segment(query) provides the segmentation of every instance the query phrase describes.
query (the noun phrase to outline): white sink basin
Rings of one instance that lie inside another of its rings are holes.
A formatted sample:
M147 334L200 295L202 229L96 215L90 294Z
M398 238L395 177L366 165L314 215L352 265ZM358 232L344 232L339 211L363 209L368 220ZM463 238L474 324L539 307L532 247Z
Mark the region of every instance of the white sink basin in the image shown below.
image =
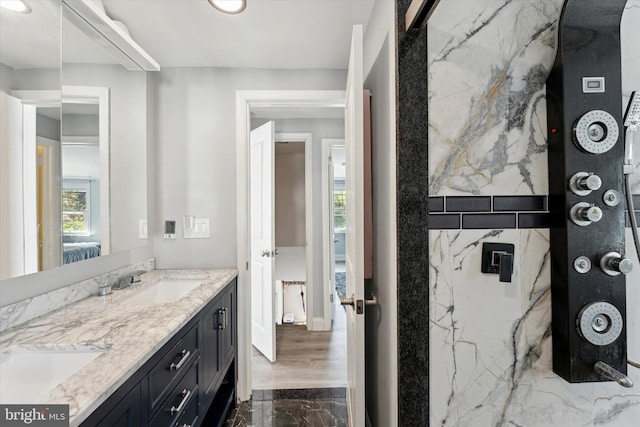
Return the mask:
M10 347L0 354L0 402L4 404L19 403L48 403L44 401L50 391L106 351L105 347L85 346L71 346L53 345L46 346L22 347L18 346Z
M202 284L202 280L163 279L125 300L122 304L137 305L167 303L177 301L191 291Z

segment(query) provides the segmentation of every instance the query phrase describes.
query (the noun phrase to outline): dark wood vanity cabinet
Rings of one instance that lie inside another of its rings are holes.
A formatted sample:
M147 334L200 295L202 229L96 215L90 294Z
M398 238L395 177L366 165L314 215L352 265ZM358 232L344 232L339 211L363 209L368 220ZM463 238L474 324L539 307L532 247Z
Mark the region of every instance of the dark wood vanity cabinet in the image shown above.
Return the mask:
M102 427L112 426L133 427L144 426L155 427L192 426L221 426L236 399L235 386L237 376L236 351L236 278L210 302L95 411L82 423L81 427L97 426Z

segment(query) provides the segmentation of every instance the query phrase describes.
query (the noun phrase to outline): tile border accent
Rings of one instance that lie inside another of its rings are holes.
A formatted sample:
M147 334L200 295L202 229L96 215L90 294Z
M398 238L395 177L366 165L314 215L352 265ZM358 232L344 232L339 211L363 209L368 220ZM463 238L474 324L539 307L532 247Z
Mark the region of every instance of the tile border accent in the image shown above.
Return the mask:
M509 196L505 195L489 195L485 196L432 196L428 197L429 209L428 221L430 230L481 229L547 229L553 227L553 217L548 210L548 195ZM640 224L640 195L634 195L634 205L636 216ZM626 227L630 227L629 216L625 215Z

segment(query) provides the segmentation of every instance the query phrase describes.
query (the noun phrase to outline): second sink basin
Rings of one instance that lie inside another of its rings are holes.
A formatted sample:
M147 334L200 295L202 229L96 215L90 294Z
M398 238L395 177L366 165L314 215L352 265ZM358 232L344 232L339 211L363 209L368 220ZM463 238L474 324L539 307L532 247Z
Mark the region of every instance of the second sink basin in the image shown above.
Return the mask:
M167 303L177 301L191 291L202 284L202 280L192 279L188 280L176 279L163 279L125 300L123 304L139 305L148 304Z
M12 346L0 354L0 402L4 404L17 403L48 403L43 401L51 390L103 353L107 349L91 346L42 345L31 347Z

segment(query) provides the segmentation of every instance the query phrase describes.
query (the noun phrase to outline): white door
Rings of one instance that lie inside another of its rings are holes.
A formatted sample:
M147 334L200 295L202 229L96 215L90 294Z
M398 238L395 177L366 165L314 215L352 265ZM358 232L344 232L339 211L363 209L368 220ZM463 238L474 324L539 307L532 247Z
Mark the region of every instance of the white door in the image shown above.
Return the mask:
M23 189L23 159L22 136L23 108L21 100L0 91L0 237L0 280L6 279L24 274L24 234Z
M274 195L273 190L274 150L275 130L273 122L269 122L250 132L250 203L251 269L252 343L268 360L275 363L276 357L275 310L275 290L273 276L275 248L274 241Z
M324 232L329 233L328 257L329 261L329 276L331 295L330 302L334 301L333 296L336 295L335 270L335 245L336 241L335 232L334 207L334 168L332 155L330 149L329 153L327 177L328 196L329 194L328 203L329 220L328 223L330 228ZM335 319L335 304L331 303L331 319Z
M349 427L365 427L365 388L364 297L364 160L363 136L364 131L363 116L363 55L362 26L358 25L353 28L351 48L346 89L345 111L346 191L346 294L353 299L354 303L346 308L347 326L347 392Z

